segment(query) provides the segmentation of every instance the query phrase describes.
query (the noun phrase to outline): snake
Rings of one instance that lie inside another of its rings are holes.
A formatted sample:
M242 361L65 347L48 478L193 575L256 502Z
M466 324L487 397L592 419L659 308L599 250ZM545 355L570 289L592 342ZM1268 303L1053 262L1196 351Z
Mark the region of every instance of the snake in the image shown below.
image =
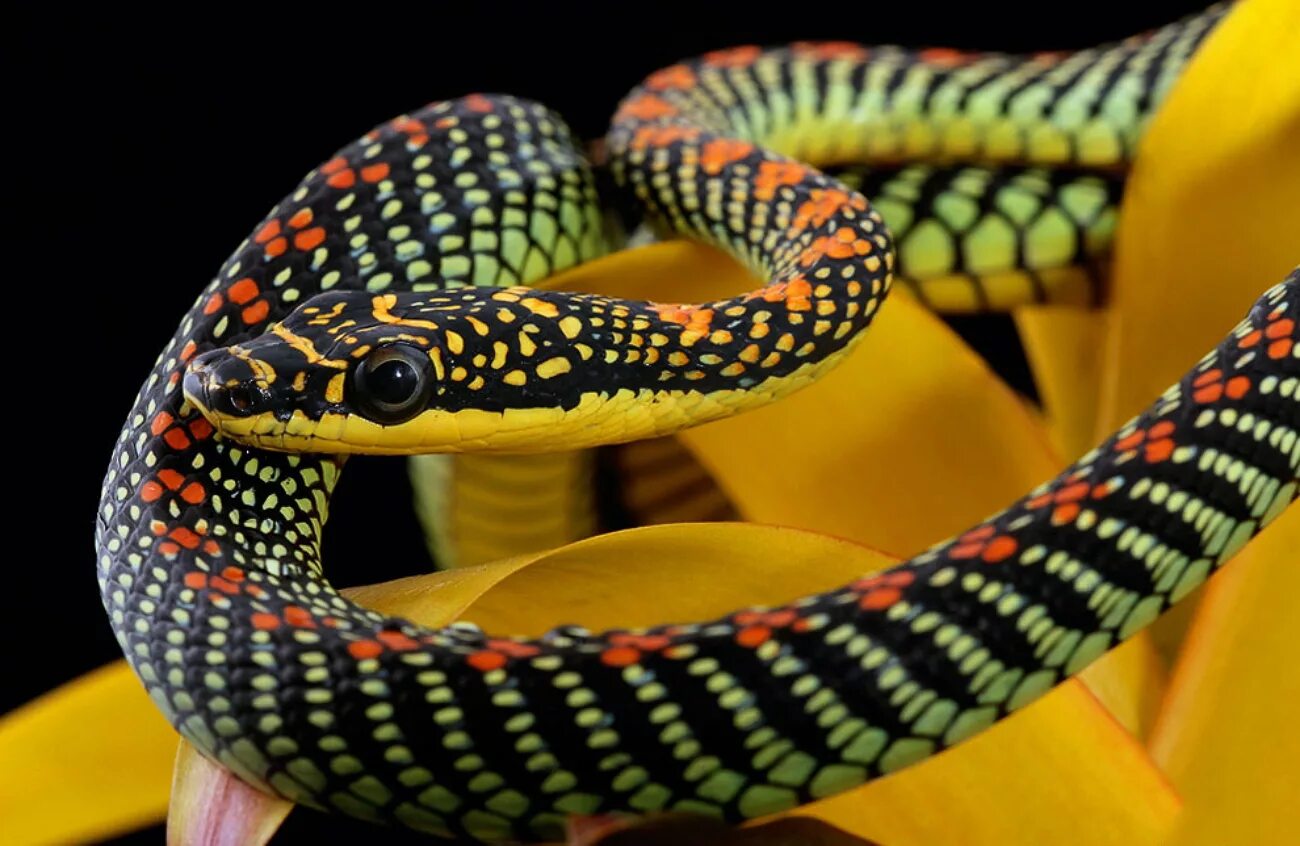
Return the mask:
M1139 37L1079 54L965 54L821 43L719 51L653 73L621 102L607 139L610 173L656 228L718 245L755 271L759 287L710 304L664 304L537 289L529 284L600 253L602 216L591 171L559 117L533 101L482 93L438 102L379 126L309 173L236 250L190 308L141 389L113 451L96 520L97 571L106 612L126 657L157 707L195 748L256 788L304 805L447 837L493 842L559 839L569 814L691 812L735 822L777 813L896 771L962 742L1042 695L1176 604L1296 498L1300 468L1300 270L1262 295L1241 323L1150 406L1058 475L967 531L895 566L822 593L706 620L600 633L564 625L536 639L490 634L464 622L433 629L362 607L341 596L324 576L320 535L346 454L567 449L661 434L773 401L811 382L854 348L889 292L898 263L891 234L866 197L815 165L916 158L981 164L1123 167L1181 67L1224 11L1219 8Z

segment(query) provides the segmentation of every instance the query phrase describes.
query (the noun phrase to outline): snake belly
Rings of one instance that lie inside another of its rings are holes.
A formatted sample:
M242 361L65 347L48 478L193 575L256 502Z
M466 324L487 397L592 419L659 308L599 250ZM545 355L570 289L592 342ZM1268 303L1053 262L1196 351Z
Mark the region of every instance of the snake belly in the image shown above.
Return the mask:
M706 623L597 634L563 628L537 640L492 637L465 625L432 631L355 606L339 596L322 575L319 540L339 459L250 449L223 438L183 399L179 383L187 362L211 348L245 342L300 302L325 289L413 290L414 286L525 281L582 258L584 238L596 238L586 173L555 117L522 100L473 96L436 105L378 128L307 177L234 254L189 312L143 388L113 454L98 515L97 550L104 602L124 652L160 709L189 741L250 783L298 802L443 835L491 840L556 838L568 813L685 809L737 820L773 813L854 786L951 746L1032 700L1150 620L1196 585L1296 496L1300 399L1296 320L1300 318L1300 275L1267 293L1241 325L1152 407L1056 478L970 531L886 572L777 608L743 610ZM676 115L638 116L626 108L614 142L627 145L623 175L662 219L726 245L762 267L744 227L732 228L725 188L739 184L780 204L791 169L763 173L775 161L735 132L700 141L731 139L700 178L699 209L673 192L692 140ZM718 97L687 85L679 68L642 91L668 105ZM735 56L699 64L741 73ZM781 309L801 299L786 281ZM708 215L714 185L721 214ZM815 180L806 190L839 191Z

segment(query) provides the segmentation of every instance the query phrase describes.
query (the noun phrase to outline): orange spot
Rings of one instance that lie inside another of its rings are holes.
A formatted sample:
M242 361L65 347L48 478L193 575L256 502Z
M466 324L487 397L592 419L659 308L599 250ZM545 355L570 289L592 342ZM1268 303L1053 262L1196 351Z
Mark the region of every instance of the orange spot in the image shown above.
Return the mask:
M297 229L301 229L310 224L313 219L313 212L311 208L303 208L299 210L289 219L288 224L291 228Z
M192 482L181 491L180 497L186 502L192 505L200 504L205 498L205 491L202 485L197 482Z
M210 579L210 585L213 589L229 595L233 595L239 592L238 586L219 576L215 576Z
M1063 488L1056 493L1055 497L1055 501L1059 503L1063 503L1075 501L1083 498L1088 492L1090 488L1089 484L1085 482L1078 482Z
M488 641L488 646L493 649L509 656L519 658L532 657L540 653L540 649L532 645L509 640L493 639Z
M1018 545L1015 539L1009 536L1003 535L992 539L982 553L983 560L989 563L995 563L1006 559L1017 551Z
M384 630L378 633L375 637L390 649L396 651L408 651L416 649L420 646L419 642L400 632Z
M1295 322L1290 318L1285 318L1269 324L1264 331L1265 336L1270 339L1276 339L1285 337L1291 335L1295 328Z
M837 41L830 42L797 42L791 46L795 51L803 57L816 60L832 60L836 59L857 60L865 60L869 55L869 50L860 45L851 42Z
M283 614L285 621L296 627L305 628L315 628L315 621L313 615L307 610L299 606L291 605L285 607Z
M326 174L332 174L342 170L348 163L346 159L341 156L337 156L321 166L321 171Z
M1215 368L1198 375L1194 380L1192 386L1198 387L1220 380L1222 376L1221 369Z
M190 446L190 440L182 429L178 428L173 428L166 432L164 436L164 442L173 449L178 451L186 449Z
M753 144L735 139L717 138L706 143L701 153L700 162L703 170L709 174L718 174L726 165L744 158L754 151Z
M156 436L160 434L168 428L174 421L173 416L169 413L164 411L157 414L151 423L151 433Z
M390 167L388 163L382 162L364 167L360 170L360 174L363 180L369 183L375 183L387 177L390 171Z
M980 553L984 547L982 543L964 543L952 546L948 552L949 557L955 559L965 559L974 557Z
M184 477L172 468L166 468L158 472L157 477L168 489L173 491L177 490L184 481Z
M683 89L689 88L695 85L696 79L694 72L687 66L679 64L662 69L650 75L645 82L646 86L654 90Z
M183 580L184 586L194 589L200 589L206 587L207 583L207 575L201 572L190 572L185 574Z
M1055 525L1063 525L1073 521L1079 514L1081 510L1080 506L1075 502L1070 502L1059 506L1052 511L1051 522Z
M755 648L759 646L770 639L772 632L768 627L760 625L746 627L736 634L736 642L741 645L750 648Z
M228 291L228 294L232 302L242 305L249 302L258 296L259 288L256 282L251 278L245 277L232 285Z
M1251 386L1250 379L1242 374L1231 379L1226 384L1225 389L1226 395L1232 399L1240 399L1248 392Z
M192 339L183 346L180 356L180 360L183 362L187 362L194 354L197 348L195 342Z
M279 627L280 623L279 619L273 614L262 612L251 614L250 622L254 628L261 630L273 630Z
M310 250L318 246L325 240L326 236L325 229L319 226L299 233L294 236L294 247L301 251L305 251Z
M287 249L288 241L282 237L278 237L266 245L266 254L273 258L282 255Z
M780 186L797 184L807 176L807 169L798 163L785 161L763 161L759 166L759 171L754 180L755 189L754 196L761 200L769 200L774 198L776 189Z
M660 97L650 94L644 94L626 102L619 110L619 117L628 116L642 120L652 120L677 114L678 109Z
M1148 463L1157 463L1168 459L1176 446L1171 439L1166 438L1146 444L1145 453L1145 458Z
M701 57L704 63L714 67L734 68L750 64L761 55L761 49L753 45L746 45L710 52Z
M259 300L241 311L241 317L244 322L249 325L255 324L265 320L269 313L269 303L265 300Z
M481 113L485 113L493 111L493 105L491 101L485 97L479 94L472 94L465 97L463 101L465 106L470 110Z
M279 219L273 219L265 224L258 230L254 236L255 243L264 244L281 233L281 225Z
M222 572L222 577L232 582L242 582L246 577L244 572L238 568L233 566L227 566Z
M1166 420L1162 420L1151 426L1148 432L1148 436L1152 439L1162 438L1172 434L1176 427L1172 421Z
M214 556L220 554L220 548L216 541L209 539L204 541L203 546L204 551L209 554Z
M931 48L919 51L918 56L923 61L945 67L949 67L963 63L967 60L968 54L958 50L947 48Z
M619 646L630 646L643 651L658 651L669 645L670 639L664 635L643 635L624 633L616 633L610 636L610 642Z
M991 537L995 532L994 527L986 524L971 530L965 533L961 536L961 540L970 541L984 539Z
M637 663L641 657L640 651L632 647L626 646L616 646L605 650L601 655L601 661L608 666L615 667L622 667Z
M166 541L159 543L158 548L162 554L169 557L174 556L179 553L180 547L172 541Z
M1258 343L1263 335L1260 329L1254 329L1238 341L1239 348L1246 349L1252 347Z
M1290 354L1293 346L1293 341L1288 338L1284 338L1271 342L1267 349L1268 357L1274 360L1279 360Z
M198 547L200 540L199 536L191 530L185 527L177 527L170 532L168 536L187 549L194 549Z
M151 480L146 482L141 486L140 493L142 499L146 502L153 502L160 498L163 492L163 488L155 482Z
M221 308L224 303L224 297L219 293L215 293L209 297L203 308L204 315L211 315Z
M902 597L901 591L892 587L884 587L871 590L863 596L859 603L860 607L864 610L880 610L890 607L899 601Z
M472 667L482 672L487 672L502 668L507 662L506 656L498 652L490 650L481 650L470 655L467 659L467 663Z
M792 226L792 230L796 233L810 227L819 227L823 225L844 206L850 203L850 196L843 191L831 189L813 189L810 193L810 199L804 202L797 211ZM862 205L865 210L865 201Z
M213 425L205 418L199 417L189 425L190 432L196 439L203 440L210 436L213 431Z
M350 188L355 184L356 178L355 172L350 168L332 174L326 179L326 183L331 187L339 189L345 189Z
M378 657L383 651L383 647L377 642L370 640L359 640L349 644L347 648L350 655L357 660L361 660Z
M1123 451L1131 449L1142 443L1145 438L1145 432L1140 429L1116 441L1114 448L1118 451Z
M393 120L392 125L396 130L408 133L419 133L424 132L426 128L422 122L408 116L403 116Z
M1223 385L1220 383L1214 383L1193 392L1193 399L1199 403L1209 403L1214 402L1220 399L1223 393Z
M630 143L633 149L643 149L649 146L665 146L680 141L689 141L698 138L701 130L693 127L673 126L645 126L638 129Z

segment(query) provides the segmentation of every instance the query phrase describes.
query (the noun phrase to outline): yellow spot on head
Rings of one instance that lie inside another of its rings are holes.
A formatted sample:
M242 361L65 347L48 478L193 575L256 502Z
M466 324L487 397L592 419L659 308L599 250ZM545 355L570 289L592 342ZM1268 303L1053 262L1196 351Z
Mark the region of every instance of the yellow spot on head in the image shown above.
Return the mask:
M494 354L491 365L493 369L499 369L505 364L508 354L508 349L505 343L501 341L494 341L493 346Z
M449 351L454 354L458 354L464 351L464 342L461 335L451 330L447 330L445 334L446 345Z
M536 350L536 344L526 333L520 332L518 336L519 342L520 353L525 356L531 356Z
M559 313L557 306L553 303L533 297L522 299L521 304L532 312L539 315L547 317L558 317Z
M343 392L344 382L346 377L346 373L338 373L332 377L327 384L325 392L325 397L328 402L337 404L343 402Z
M527 375L521 370L512 370L504 375L503 380L505 383L516 386L521 386L527 383Z
M578 336L582 330L582 321L575 316L570 315L561 319L558 323L559 328L566 338L572 339Z

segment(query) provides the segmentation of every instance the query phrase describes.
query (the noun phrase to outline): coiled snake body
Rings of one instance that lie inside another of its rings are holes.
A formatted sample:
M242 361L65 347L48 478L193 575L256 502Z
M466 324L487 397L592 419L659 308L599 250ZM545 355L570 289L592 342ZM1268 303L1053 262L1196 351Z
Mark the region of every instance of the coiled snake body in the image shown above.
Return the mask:
M538 640L493 637L467 626L430 630L359 607L339 596L321 574L319 536L340 464L328 452L528 448L539 434L567 447L661 433L775 398L809 381L859 338L888 289L893 255L888 233L863 197L804 163L877 156L1122 164L1182 62L1219 13L1214 11L1137 40L1076 56L1011 57L892 52L839 44L725 51L655 73L623 102L608 140L614 172L662 226L719 244L769 278L768 286L718 303L677 307L517 288L601 251L600 219L587 170L557 118L525 100L475 95L431 106L377 128L308 176L237 250L190 310L140 393L110 464L98 517L99 575L106 607L125 653L159 707L188 740L254 785L303 803L444 835L492 840L557 838L566 814L690 810L738 820L777 812L899 769L971 736L1073 674L1187 593L1297 496L1300 276L1271 289L1223 342L1147 410L1055 478L969 531L885 572L773 609L746 609L710 622L597 634L562 628Z

